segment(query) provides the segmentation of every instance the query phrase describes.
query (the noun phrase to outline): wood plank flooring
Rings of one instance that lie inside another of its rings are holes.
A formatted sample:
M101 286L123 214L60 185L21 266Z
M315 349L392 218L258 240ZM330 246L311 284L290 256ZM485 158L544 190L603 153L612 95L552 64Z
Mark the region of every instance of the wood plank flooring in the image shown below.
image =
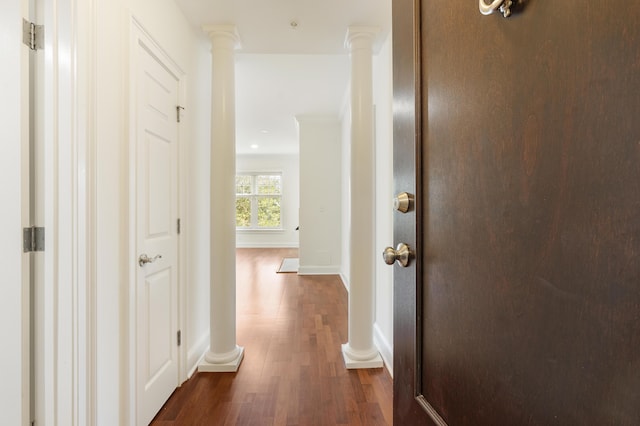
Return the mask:
M177 390L151 423L156 426L176 425L392 425L392 380L386 369L346 370L341 353L341 344L347 342L347 295L339 276L299 276L294 273L276 273L283 257L297 257L297 249L237 249L237 343L245 348L245 357L237 373L197 373Z

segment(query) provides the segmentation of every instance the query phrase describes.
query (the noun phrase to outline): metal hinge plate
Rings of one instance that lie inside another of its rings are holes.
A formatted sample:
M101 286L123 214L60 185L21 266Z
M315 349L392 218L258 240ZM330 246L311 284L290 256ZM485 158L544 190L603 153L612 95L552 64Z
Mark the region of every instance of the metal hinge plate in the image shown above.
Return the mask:
M181 121L181 111L184 110L184 107L180 106L176 106L177 120L178 123L182 122Z
M35 252L44 251L45 245L45 228L32 226L32 227L23 228L23 252L27 253L30 252Z
M44 45L44 25L37 25L23 18L23 43L28 46L32 50L39 50L43 49Z
M177 335L177 346L181 346L181 332L182 331L178 330Z
M181 232L181 219L177 219L177 234L180 234Z

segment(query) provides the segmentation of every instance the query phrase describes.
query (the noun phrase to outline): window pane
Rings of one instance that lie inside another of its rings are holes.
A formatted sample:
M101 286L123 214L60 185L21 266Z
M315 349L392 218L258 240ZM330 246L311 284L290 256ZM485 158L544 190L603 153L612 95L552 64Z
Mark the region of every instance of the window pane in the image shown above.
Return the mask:
M270 195L281 194L281 175L261 175L257 176L256 175L257 194L263 195Z
M281 223L280 201L280 197L260 197L258 200L258 227L273 228L280 227Z
M250 198L244 197L238 197L236 200L236 227L251 227L251 202Z
M236 195L246 195L251 194L251 182L252 176L248 175L236 175Z

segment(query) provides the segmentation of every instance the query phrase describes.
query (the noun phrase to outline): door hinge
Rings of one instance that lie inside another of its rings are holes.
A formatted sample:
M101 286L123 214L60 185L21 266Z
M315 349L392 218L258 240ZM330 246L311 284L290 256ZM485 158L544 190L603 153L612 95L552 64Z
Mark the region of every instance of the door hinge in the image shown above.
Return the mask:
M177 120L178 123L182 122L181 121L181 111L184 110L184 107L180 106L176 106Z
M181 332L182 331L178 330L177 335L177 346L181 346Z
M23 43L28 46L32 50L39 50L43 49L44 45L44 25L37 25L32 22L23 19Z
M30 252L35 252L44 251L45 243L45 227L29 227L23 228L23 252L27 253Z
M181 219L178 218L177 221L177 234L180 234L181 232Z

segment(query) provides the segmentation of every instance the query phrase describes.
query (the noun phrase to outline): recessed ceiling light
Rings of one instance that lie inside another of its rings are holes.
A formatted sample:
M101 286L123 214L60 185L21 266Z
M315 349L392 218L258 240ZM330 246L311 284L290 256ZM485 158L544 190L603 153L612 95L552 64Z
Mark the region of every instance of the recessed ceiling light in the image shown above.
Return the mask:
M290 28L294 30L297 29L298 25L298 22L295 20L291 20L290 23Z
M256 149L260 148L258 147L260 146L256 144L252 144L250 147L255 150Z
M260 131L262 132L261 133L265 134L269 133L269 131L265 129L264 129Z

